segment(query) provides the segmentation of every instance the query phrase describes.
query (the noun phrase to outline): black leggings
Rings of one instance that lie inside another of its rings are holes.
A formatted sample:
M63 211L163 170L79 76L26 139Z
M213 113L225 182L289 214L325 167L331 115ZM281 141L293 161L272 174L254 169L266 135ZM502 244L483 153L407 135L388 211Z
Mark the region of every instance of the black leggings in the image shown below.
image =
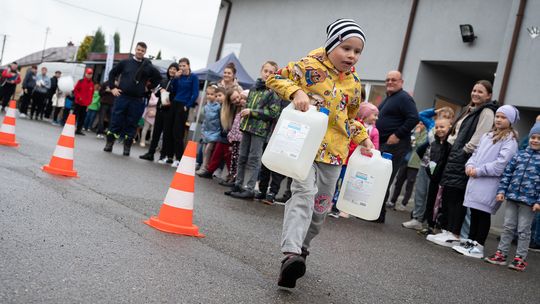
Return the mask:
M471 214L471 221L470 226L469 239L477 242L482 245L484 245L490 230L491 222L491 214L477 209L470 208Z
M81 133L85 119L86 118L87 106L83 106L78 104L74 104L74 113L76 116L76 131Z
M31 118L34 117L34 113L36 119L40 117L43 117L43 113L47 95L48 94L44 93L34 92L33 96L32 97L32 101Z
M6 108L8 106L9 102L10 101L15 90L15 87L9 87L6 83L5 87L1 87L0 89L1 95L0 93L0 97L2 100L2 109Z
M164 140L168 140L170 144L172 139L173 146L173 153L176 157L177 160L180 160L183 154L184 150L184 137L186 125L187 117L188 119L189 108L185 107L181 102L175 101L171 105L171 115L165 120L164 131ZM168 155L168 157L172 157L172 155Z
M405 195L404 193L403 199L401 203L404 206L406 206L412 194L418 172L419 169L411 168L404 164L399 170L395 178L396 179L393 193L390 201L395 204L397 201L402 189L404 183L406 182Z
M162 108L157 110L154 123L151 142L148 153L154 154L158 145L161 136L164 131L165 122L169 120L170 112L170 108ZM167 157L172 155L171 142L167 142L163 136L162 147L160 153L160 159L162 159L167 156Z
M430 180L426 202L426 207L425 212L422 218L427 221L429 228L435 228L437 224L443 227L447 227L446 216L444 216L445 210L441 208L438 211L437 218L433 219L434 213L434 208L437 195L439 188L439 180L430 179ZM425 170L423 167L421 170ZM442 223L441 220L445 220Z
M448 186L444 186L442 197L442 202L443 208L448 211L441 216L446 216L445 220L447 223L446 229L455 235L460 235L461 229L467 212L467 208L463 206L464 197L465 193L465 189L457 188ZM446 227L442 227L443 229Z
M58 117L60 113L60 112L62 109L62 107L54 107L53 116L53 118L52 116L53 121L58 121Z

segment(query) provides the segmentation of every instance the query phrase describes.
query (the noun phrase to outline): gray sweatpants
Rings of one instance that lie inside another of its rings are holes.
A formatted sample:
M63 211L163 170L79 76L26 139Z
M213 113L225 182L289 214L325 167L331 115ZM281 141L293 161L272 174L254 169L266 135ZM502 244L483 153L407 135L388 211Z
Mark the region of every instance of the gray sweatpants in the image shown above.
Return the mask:
M293 180L291 187L292 195L285 206L281 247L283 253L287 252L301 254L302 247L308 249L312 240L319 232L326 216L332 205L332 199L341 170L341 166L331 165L322 163L314 162L305 181Z
M261 164L261 157L263 153L263 149L266 138L252 134L248 132L244 132L240 146L237 174L235 182L236 186L252 191L254 190L258 177Z
M499 243L498 248L504 255L507 255L517 226L518 238L518 242L516 254L525 260L527 256L531 235L531 227L534 216L534 212L532 211L532 207L522 203L511 200L506 200L506 208L503 225L504 229Z

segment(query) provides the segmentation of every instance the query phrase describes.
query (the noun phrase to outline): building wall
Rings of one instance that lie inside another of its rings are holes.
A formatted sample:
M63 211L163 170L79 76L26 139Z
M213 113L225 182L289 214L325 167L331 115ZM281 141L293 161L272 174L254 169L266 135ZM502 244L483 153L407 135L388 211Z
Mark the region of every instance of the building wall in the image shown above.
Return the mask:
M419 111L433 106L435 96L439 95L462 105L465 105L470 98L469 89L475 80L466 75L450 70L444 70L443 67L425 62L420 64L416 79L416 85L413 94ZM406 85L407 81L403 84Z
M306 0L288 1L284 0L268 1L232 0L233 6L225 39L225 43L243 43L239 58L252 77L257 77L261 64L266 60L273 60L282 66L291 61L298 60L312 50L323 45L326 38L326 25L341 17L349 17L358 21L366 33L367 41L361 60L357 67L360 75L364 79L383 80L386 72L397 67L407 20L412 0L366 0L316 1ZM208 62L214 62L219 36L215 34ZM220 18L225 15L226 7L220 9Z
M527 31L527 27L535 26L540 28L540 0L528 0L522 26L520 30L517 47L512 69L509 80L506 98L506 103L526 107L533 107L540 110L540 94L538 94L537 88L540 83L540 36L532 40ZM517 4L513 16L517 11ZM502 70L500 75L502 76Z
M252 77L257 77L261 63L270 58L282 66L293 60L297 60L325 42L325 27L338 17L351 17L358 21L365 30L367 38L366 47L357 66L362 80L383 80L387 71L397 68L412 0L364 0L316 1L304 0L290 1L282 0L270 1L232 0L232 10L224 43L242 43L240 59ZM423 96L421 106L428 105L430 98L425 98L431 89L424 92L415 87L422 61L499 62L494 83L494 98L498 97L519 0L484 0L424 1L419 2L403 73L406 90ZM528 0L526 11L507 94L507 101L518 106L539 108L540 102L535 101L531 88L540 76L540 69L532 68L540 65L540 39L529 39L526 27L533 25L540 17L540 0ZM208 61L215 61L227 5L224 1L221 8ZM478 38L472 43L462 43L459 29L459 24L471 24ZM456 85L449 85L447 90Z
M512 2L505 0L490 0L488 8L485 0L456 0L454 1L419 1L419 3L403 73L403 77L407 80L406 88L414 88L419 67L421 61L448 61L471 62L498 62L502 48L501 35L505 30ZM475 34L478 38L472 43L462 43L459 24L472 24Z

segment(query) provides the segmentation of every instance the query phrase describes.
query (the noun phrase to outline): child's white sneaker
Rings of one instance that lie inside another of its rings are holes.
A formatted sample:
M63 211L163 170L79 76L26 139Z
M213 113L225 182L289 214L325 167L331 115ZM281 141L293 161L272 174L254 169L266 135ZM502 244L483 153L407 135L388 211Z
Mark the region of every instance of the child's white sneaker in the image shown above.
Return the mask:
M481 259L484 257L484 246L481 245L475 241L472 241L468 240L467 242L463 243L460 245L452 247L454 250L466 256Z
M437 234L429 234L426 236L426 240L432 242L434 242L435 239L440 238L447 237L445 236L449 233L445 230L441 230L443 231Z
M177 168L179 166L180 162L181 161L175 160L171 165L171 167Z
M438 245L446 247L453 247L459 244L460 243L460 239L456 237L452 234L451 233L447 233L447 235L439 238L435 238L432 242Z
M416 219L412 219L412 220L402 223L402 225L404 228L417 230L421 230L423 227L422 228L422 223Z

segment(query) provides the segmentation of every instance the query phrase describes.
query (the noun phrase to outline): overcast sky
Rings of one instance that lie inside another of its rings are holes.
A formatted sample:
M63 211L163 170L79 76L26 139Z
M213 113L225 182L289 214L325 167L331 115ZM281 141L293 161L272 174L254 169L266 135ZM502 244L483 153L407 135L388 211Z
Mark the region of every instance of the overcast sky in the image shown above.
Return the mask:
M46 27L50 28L46 46L51 47L65 46L69 40L79 46L85 35L92 35L100 25L105 34L107 43L110 36L119 31L121 39L121 52L129 52L140 1L134 0L1 0L0 35L8 34L4 51L3 64L7 63L32 53L43 49ZM191 60L192 69L197 69L206 66L208 54L219 8L220 0L144 0L135 41L145 41L148 46L147 55L156 55L161 49L163 59L187 57ZM3 37L0 36L0 48Z

